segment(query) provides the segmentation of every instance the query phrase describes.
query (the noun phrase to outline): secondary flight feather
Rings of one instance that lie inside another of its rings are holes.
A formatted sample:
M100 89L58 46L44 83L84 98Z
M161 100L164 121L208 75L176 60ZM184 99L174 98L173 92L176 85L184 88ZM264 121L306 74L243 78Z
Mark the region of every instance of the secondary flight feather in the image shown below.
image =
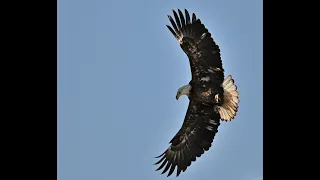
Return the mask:
M167 15L172 26L167 25L168 29L179 42L180 46L187 56L189 60L192 77L188 84L179 88L176 95L177 101L180 96L184 95L188 96L189 104L184 121L180 129L170 142L172 145L159 156L160 160L154 164L160 165L157 170L163 169L162 174L168 171L168 177L177 169L176 177L185 171L191 164L194 161L210 148L220 125L220 120L225 121L230 121L234 119L238 110L239 94L233 80L231 74L225 78L221 60L219 47L214 41L210 33L193 12L191 17L189 13L186 9L184 15L178 8L178 13L173 10L173 16Z

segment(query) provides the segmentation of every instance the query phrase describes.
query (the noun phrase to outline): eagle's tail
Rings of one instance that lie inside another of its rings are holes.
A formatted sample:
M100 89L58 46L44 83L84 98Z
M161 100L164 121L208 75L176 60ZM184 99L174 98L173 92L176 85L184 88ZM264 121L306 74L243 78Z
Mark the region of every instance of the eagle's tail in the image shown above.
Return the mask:
M221 119L221 120L226 121L231 121L235 117L238 110L239 96L239 94L237 90L237 86L235 85L231 75L228 76L228 77L224 79L223 83L220 85L223 87L224 91L224 98L223 103L221 106L217 106L217 108L216 110L220 113Z

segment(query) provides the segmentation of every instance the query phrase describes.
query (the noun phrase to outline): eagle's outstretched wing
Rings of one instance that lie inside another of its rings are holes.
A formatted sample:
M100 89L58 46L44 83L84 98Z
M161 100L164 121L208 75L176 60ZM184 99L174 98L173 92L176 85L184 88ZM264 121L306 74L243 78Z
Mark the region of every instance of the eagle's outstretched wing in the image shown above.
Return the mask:
M168 17L173 27L167 26L168 28L175 37L179 42L181 47L188 57L190 64L192 76L192 80L196 83L213 83L219 85L223 82L224 78L224 72L220 55L220 50L218 44L217 46L210 34L206 28L196 16L193 12L191 20L190 16L187 10L185 10L185 18L182 13L178 8L179 15L173 10L175 21L173 19L169 14Z
M178 15L173 9L174 20L169 14L168 17L173 27L167 26L168 28L179 42L181 47L188 57L191 69L192 79L189 84L191 84L192 88L195 93L193 99L197 99L201 101L211 101L216 98L224 103L215 109L220 113L222 121L231 121L235 116L238 110L239 94L232 78L231 75L225 78L221 59L219 46L215 42L206 28L196 16L193 12L191 19L187 10L185 10L185 18L182 13L178 8Z
M215 135L218 131L218 127L220 124L220 115L214 111L212 106L203 104L199 102L194 101L190 101L186 115L182 127L170 142L171 144L169 148L165 152L156 158L161 158L156 164L161 164L157 171L165 167L162 174L169 170L168 177L172 174L177 166L177 175L178 177L182 170L184 172L191 163L191 162L196 160L196 157L200 157L205 151L209 150L213 141Z

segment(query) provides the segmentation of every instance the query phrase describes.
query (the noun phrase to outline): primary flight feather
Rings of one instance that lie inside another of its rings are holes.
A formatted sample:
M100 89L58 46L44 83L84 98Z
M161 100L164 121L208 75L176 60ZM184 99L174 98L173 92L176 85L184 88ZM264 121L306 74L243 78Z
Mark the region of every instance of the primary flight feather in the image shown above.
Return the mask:
M187 10L185 10L185 17L179 9L177 14L173 9L173 16L167 15L172 26L167 25L168 29L178 41L182 49L186 54L189 60L191 70L192 78L188 84L179 88L176 95L177 101L181 95L186 95L189 99L189 104L183 124L179 131L170 142L171 144L169 148L159 156L160 160L154 164L159 164L158 170L163 169L162 174L169 171L167 176L170 176L177 167L177 177L182 171L184 172L191 164L194 161L210 148L216 133L220 124L220 120L225 121L231 121L235 117L238 110L239 94L232 78L230 75L225 78L221 60L219 47L214 41L211 35L194 13L190 16Z

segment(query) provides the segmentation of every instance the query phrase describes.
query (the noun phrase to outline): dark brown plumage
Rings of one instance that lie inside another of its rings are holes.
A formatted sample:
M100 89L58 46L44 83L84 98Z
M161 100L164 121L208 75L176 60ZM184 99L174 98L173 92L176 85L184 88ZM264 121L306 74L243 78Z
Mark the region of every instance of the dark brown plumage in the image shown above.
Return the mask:
M169 148L157 158L161 159L154 164L160 165L157 170L163 169L162 174L168 171L169 177L177 167L177 176L186 170L196 158L201 156L204 152L209 150L220 125L221 114L227 120L233 119L238 107L238 93L230 75L224 82L224 71L221 60L219 47L214 41L211 35L193 12L191 20L187 10L185 10L185 18L179 9L178 14L173 10L174 19L169 14L168 17L173 27L167 26L170 31L180 44L180 46L187 56L189 60L192 78L189 83L192 88L188 96L190 101L182 127L170 142L171 144ZM226 114L222 114L225 110ZM224 103L224 100L229 103Z

